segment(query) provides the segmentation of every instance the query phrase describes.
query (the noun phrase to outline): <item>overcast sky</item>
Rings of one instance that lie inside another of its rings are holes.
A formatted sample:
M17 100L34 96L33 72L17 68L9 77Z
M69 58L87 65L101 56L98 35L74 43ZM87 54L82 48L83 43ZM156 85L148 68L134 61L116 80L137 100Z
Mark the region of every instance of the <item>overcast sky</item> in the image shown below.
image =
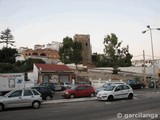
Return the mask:
M143 59L143 51L145 49L146 59L151 59L151 41L149 31L142 35L142 31L147 29L146 25L150 25L152 28L156 28L160 27L160 0L0 0L0 31L4 30L8 27L10 28L14 37L16 47L26 47L33 48L35 44L44 44L51 43L51 41L55 41L62 42L64 37L68 36L73 38L74 34L89 34L92 47L92 52L103 53L104 46L103 43L104 37L109 34L114 33L118 36L119 41L123 41L122 47L129 45L129 50L132 55L134 59ZM155 58L160 58L160 31L153 30L153 41ZM6 44L0 44L0 47L4 46Z

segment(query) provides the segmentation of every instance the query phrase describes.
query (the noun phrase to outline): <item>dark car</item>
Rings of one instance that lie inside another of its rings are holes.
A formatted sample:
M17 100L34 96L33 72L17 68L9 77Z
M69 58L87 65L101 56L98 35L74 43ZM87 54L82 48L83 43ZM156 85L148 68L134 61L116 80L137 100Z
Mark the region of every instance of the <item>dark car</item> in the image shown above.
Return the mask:
M50 87L53 92L57 91L61 91L62 89L60 85L61 84L55 83L42 83L38 86L45 86Z
M145 84L138 80L128 80L127 83L129 85L133 88L131 89L139 89L147 87L145 85Z
M43 100L51 100L53 97L54 92L48 87L42 86L35 86L37 87L32 87L32 89L36 89L39 93L40 92Z
M66 98L70 98L81 97L91 96L91 97L95 96L95 92L94 88L90 85L86 84L79 84L81 85L76 85L71 88L72 89L68 89L64 91L63 90L62 96Z
M55 84L53 83L42 83L38 86L42 86L49 87L54 93L55 91Z

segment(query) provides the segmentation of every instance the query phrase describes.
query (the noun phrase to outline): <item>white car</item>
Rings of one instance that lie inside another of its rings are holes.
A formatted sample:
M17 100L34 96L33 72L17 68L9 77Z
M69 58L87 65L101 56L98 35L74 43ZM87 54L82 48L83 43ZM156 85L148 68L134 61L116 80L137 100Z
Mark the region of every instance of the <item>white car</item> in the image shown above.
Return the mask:
M120 99L124 98L133 99L133 94L134 94L132 89L129 85L123 84L113 84L107 87L103 90L97 93L97 99L100 100L104 100L113 101L115 99Z
M103 90L107 87L113 84L127 84L125 82L121 81L111 81L107 82L103 85L102 86L97 88L96 90L96 94L97 93Z

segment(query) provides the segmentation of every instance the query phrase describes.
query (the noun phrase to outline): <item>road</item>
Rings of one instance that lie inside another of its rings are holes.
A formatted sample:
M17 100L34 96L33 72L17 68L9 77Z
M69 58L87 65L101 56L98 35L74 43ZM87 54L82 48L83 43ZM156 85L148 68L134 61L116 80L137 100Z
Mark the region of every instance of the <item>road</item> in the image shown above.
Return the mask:
M151 93L147 95L145 94L137 94L135 98L132 100L122 99L124 100L118 100L111 102L94 100L94 101L75 102L71 103L51 104L46 104L42 105L40 109L25 108L11 109L6 110L2 112L0 112L0 120L12 120L10 119L19 120L122 120L126 118L129 118L126 120L138 120L142 119L142 115L151 115L144 120L150 120L152 116L152 118L157 118L157 120L159 120L160 118L160 103L159 105L160 97L160 93L154 94ZM118 116L123 118L121 119L117 118L117 114L121 116ZM139 118L141 119L136 119L137 116L141 117ZM135 116L132 115L134 114Z

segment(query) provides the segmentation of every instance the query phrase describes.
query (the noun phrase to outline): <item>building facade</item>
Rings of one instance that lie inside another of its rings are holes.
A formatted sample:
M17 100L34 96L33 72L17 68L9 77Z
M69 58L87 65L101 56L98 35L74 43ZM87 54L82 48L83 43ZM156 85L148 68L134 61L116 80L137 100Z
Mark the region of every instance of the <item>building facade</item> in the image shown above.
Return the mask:
M37 79L37 84L44 83L55 82L53 83L68 82L72 82L72 79L74 75L74 72L65 65L48 64L47 64L34 64L33 71L33 72Z
M22 56L23 55L25 59L32 58L42 59L44 61L49 64L55 63L53 64L60 62L59 58L60 60L59 52L55 50L49 49L37 49L33 50L31 49L27 49L29 50L25 50L22 52Z

